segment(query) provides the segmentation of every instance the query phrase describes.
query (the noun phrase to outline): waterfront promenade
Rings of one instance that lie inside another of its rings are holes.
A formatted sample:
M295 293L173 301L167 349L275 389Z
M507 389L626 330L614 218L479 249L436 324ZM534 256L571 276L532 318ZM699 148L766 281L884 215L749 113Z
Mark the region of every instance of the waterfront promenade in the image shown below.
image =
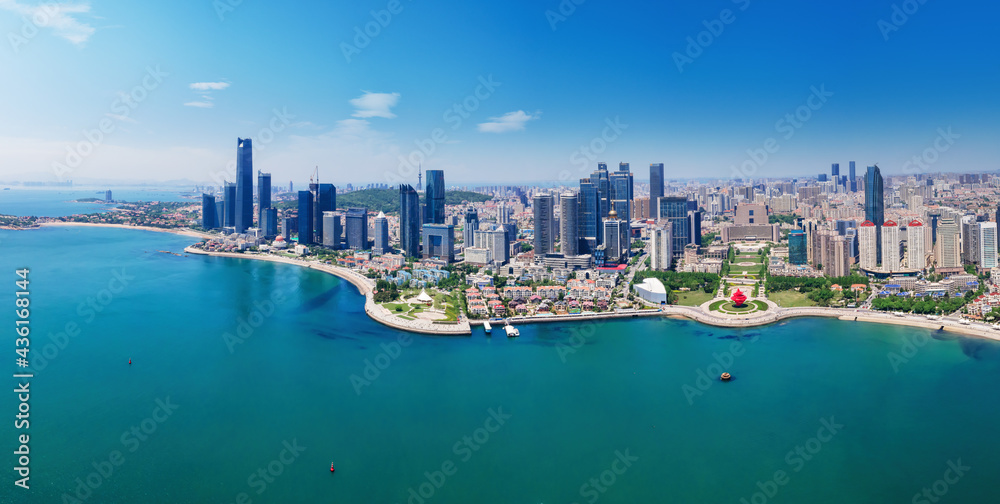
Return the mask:
M365 297L365 313L374 320L384 325L398 329L418 333L438 335L466 335L471 334L471 329L467 319L454 323L443 323L420 319L406 320L395 316L387 309L374 302L375 281L350 269L318 262L279 256L273 254L255 253L244 253L210 252L189 246L184 249L185 253L229 258L267 261L309 268L333 275L348 281L357 288L360 294Z

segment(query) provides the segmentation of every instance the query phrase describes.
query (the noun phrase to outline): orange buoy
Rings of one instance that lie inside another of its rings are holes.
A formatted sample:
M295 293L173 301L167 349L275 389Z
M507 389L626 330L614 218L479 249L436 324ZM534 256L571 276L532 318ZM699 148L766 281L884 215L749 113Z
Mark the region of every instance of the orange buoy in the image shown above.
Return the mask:
M726 372L724 372L720 377L722 381L728 381L732 378L731 377L730 373Z

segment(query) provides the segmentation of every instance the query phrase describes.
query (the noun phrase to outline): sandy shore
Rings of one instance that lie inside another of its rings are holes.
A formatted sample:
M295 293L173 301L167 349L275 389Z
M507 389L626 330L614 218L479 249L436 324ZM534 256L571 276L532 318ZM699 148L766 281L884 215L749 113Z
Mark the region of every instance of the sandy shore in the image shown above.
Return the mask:
M121 228L120 229L140 230L175 234L192 237L200 239L216 236L208 233L204 233L188 229L168 228L162 228L146 226L136 226L120 224L88 223L68 222L45 222L38 225L43 226L87 227Z

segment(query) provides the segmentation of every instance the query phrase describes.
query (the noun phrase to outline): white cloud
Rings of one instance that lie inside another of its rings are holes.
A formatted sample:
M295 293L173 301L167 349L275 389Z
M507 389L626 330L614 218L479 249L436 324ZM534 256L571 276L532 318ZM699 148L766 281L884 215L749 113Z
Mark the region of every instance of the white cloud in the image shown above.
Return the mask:
M400 93L375 93L364 91L363 95L357 98L350 100L351 105L358 109L351 116L361 118L377 117L388 118L393 118L397 117L389 109L398 103L400 97Z
M194 107L201 108L213 108L214 104L210 102L204 101L196 101L184 103L184 106Z
M479 132L498 133L525 130L525 125L528 121L538 119L539 115L537 112L533 115L527 113L522 110L510 112L498 117L490 117L491 121L478 124L478 128Z
M91 8L89 1L75 4L68 4L47 2L36 5L28 5L19 3L15 0L0 0L0 9L5 10L19 14L39 28L50 28L58 36L78 45L84 44L96 31L93 27L76 19L75 15L89 13Z
M227 82L199 82L197 83L191 83L189 86L191 89L203 91L218 90L223 90L227 89L231 84Z

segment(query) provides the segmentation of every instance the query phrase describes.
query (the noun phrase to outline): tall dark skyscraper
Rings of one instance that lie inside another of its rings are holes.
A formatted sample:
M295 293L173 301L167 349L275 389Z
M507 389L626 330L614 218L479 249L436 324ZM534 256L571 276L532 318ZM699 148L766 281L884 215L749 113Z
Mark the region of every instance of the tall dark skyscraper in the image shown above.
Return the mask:
M535 194L533 201L533 214L534 222L533 226L534 240L534 255L538 257L554 252L555 235L556 229L554 219L554 197L550 194Z
M580 254L592 254L599 243L601 217L598 215L599 209L599 196L596 185L588 178L580 179L580 188L578 206L578 222L580 242L578 250Z
M348 248L358 250L368 250L368 233L367 208L348 208L345 219L345 232L346 244Z
M225 211L223 216L220 216L222 226L227 227L235 227L237 208L237 188L236 184L227 182L224 186L223 193L224 205Z
M655 164L650 164L650 215L658 215L658 210L656 206L659 198L664 196L664 163L657 163Z
M600 162L597 170L591 174L590 181L596 186L598 197L598 212L596 225L598 229L597 245L603 244L603 221L608 216L611 206L609 174L606 163Z
M884 203L883 180L878 166L869 166L865 178L865 219L875 224L876 237L877 259L878 263L881 263L882 252L881 247L881 228L884 221Z
M857 190L856 167L856 163L853 161L849 161L849 177L848 184L851 192L856 192Z
M407 256L414 257L420 257L420 250L421 216L418 193L413 187L408 185L399 185L400 205L400 235L401 248Z
M323 243L323 222L322 217L324 212L336 210L336 189L334 185L326 183L314 183L310 185L310 190L313 194L313 213L314 239L315 243Z
M236 174L236 213L234 225L238 234L253 226L253 175L252 152L252 139L238 139Z
M271 207L271 174L258 171L258 183L257 187L258 191L258 228L264 229L264 222L265 210Z
M579 236L578 213L579 206L577 194L570 192L560 195L560 252L566 256L574 256L579 255Z
M425 199L426 205L424 219L424 223L445 224L445 193L444 172L441 170L428 170L426 173L427 183L426 181Z
M839 163L833 163L832 165L831 172L832 178L835 180L839 180L840 174L840 170Z
M204 194L202 196L202 217L201 224L202 228L209 230L214 229L219 227L216 212L217 208L214 195Z
M628 227L632 214L632 205L634 185L634 180L633 175L629 170L629 163L621 162L618 171L609 174L610 200L610 208L616 211L620 220L624 221L626 227ZM625 243L622 243L623 249L623 254L627 260L630 255L630 237L628 233L625 233Z
M661 198L658 206L659 210L659 218L668 220L672 226L672 254L675 259L682 257L684 253L686 244L693 243L692 223L693 219L689 216L688 201L686 197L675 197L674 196Z
M463 218L463 236L464 248L475 247L474 240L475 232L479 230L479 219L478 212L472 208L468 208Z
M313 235L313 194L309 191L298 191L298 243L302 245L307 245L312 243Z

